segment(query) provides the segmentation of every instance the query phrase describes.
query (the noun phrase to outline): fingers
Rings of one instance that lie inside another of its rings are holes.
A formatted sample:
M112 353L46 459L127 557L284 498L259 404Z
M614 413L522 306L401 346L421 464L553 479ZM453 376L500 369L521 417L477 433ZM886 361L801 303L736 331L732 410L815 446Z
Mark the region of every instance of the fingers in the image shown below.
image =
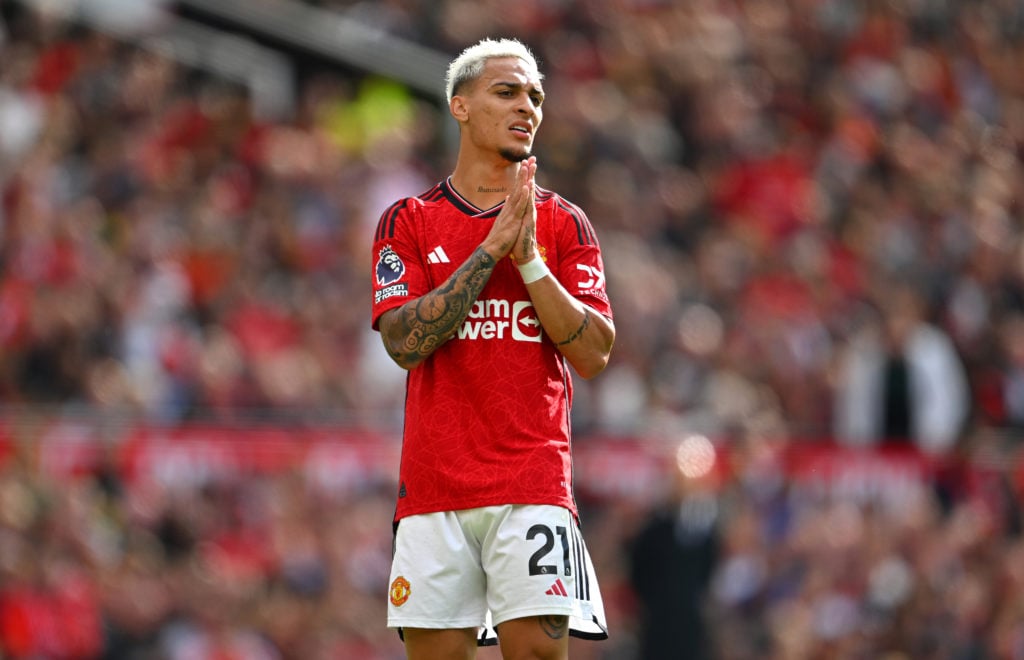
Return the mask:
M520 169L525 170L524 176L526 177L526 195L524 214L528 213L533 217L535 214L535 193L536 189L535 178L537 166L535 157L531 156L524 164L526 165Z
M510 193L506 198L504 207L495 219L486 241L488 253L499 258L513 250L513 246L517 245L515 257L521 257L525 250L522 241L524 236L533 236L535 232L535 187L536 159L532 156L519 164Z
M513 206L517 213L517 217L524 218L529 210L533 208L535 199L536 156L531 156L521 163L516 176L516 187L519 194L517 199Z
M536 161L535 157L531 157L521 165L520 172L526 180L522 190L523 205L518 209L520 224L515 246L513 250L513 255L517 261L524 262L533 258L536 247L536 208L535 204L536 194L535 176L536 172Z

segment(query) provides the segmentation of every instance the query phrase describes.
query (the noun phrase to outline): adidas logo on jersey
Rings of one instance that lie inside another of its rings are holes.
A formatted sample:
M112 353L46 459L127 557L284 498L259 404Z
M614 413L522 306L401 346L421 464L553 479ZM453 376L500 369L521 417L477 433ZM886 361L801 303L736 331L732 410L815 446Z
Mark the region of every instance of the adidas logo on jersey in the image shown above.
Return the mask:
M566 597L568 596L567 592L563 583L561 579L557 579L545 593L546 595L550 595Z
M451 263L449 258L441 246L438 246L429 252L427 258L428 262L432 264L445 263Z

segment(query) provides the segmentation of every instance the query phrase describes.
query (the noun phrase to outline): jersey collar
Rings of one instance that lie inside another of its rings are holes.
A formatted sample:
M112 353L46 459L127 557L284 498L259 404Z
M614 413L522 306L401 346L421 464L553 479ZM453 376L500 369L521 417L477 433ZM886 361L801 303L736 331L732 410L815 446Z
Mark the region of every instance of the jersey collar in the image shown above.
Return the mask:
M504 205L504 201L500 202L496 205L486 210L482 210L471 203L458 193L451 182L450 175L443 183L441 187L446 198L458 209L463 213L472 217L487 218L496 216Z

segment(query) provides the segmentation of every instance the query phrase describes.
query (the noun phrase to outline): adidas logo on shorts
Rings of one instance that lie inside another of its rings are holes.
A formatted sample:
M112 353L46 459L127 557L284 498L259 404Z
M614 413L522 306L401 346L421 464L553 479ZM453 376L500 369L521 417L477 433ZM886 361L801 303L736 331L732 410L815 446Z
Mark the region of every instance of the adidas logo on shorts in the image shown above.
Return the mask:
M551 586L544 594L550 595L566 597L568 596L567 592L564 585L560 579L556 579L556 580Z

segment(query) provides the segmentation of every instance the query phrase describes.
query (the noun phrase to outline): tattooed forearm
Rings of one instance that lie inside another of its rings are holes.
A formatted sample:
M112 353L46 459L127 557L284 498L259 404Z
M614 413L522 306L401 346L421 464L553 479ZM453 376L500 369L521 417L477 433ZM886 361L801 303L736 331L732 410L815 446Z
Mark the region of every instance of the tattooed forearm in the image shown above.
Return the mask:
M588 309L584 308L584 317L579 328L569 335L568 338L558 343L557 345L561 346L569 344L579 338L590 324L590 314Z
M541 626L545 634L552 639L561 639L568 633L568 617L563 615L543 615L538 617Z
M522 247L524 254L530 251L535 241L536 233L535 228L527 231L524 235L522 239Z
M388 352L395 361L406 367L414 366L428 356L455 333L470 311L473 304L487 282L497 262L482 248L478 248L468 260L437 288L421 297L399 308L388 334L399 341L387 342Z

